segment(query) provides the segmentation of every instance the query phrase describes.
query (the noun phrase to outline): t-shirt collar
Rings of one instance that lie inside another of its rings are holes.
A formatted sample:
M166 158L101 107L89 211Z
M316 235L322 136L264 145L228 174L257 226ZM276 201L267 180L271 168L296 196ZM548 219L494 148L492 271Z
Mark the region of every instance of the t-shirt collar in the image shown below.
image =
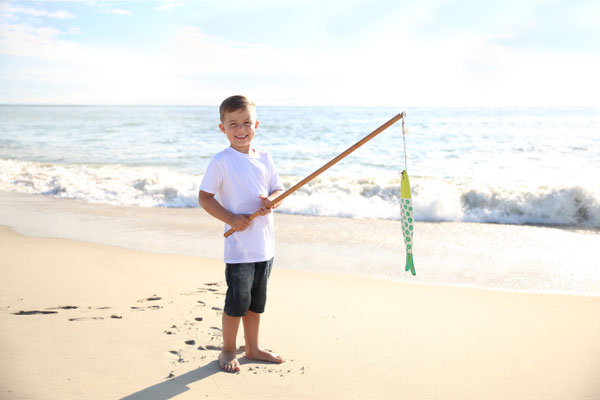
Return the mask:
M247 158L255 158L259 157L259 153L257 149L253 147L251 147L249 152L248 154L240 152L232 147L231 146L227 148L228 151L235 155Z

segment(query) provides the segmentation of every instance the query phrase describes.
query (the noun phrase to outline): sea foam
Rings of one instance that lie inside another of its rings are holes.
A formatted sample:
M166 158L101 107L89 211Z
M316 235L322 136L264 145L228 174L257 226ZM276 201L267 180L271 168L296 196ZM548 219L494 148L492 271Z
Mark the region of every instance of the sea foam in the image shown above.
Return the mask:
M457 221L491 223L561 225L600 229L600 188L584 188L580 186L503 186L499 183L487 184L475 181L412 176L411 184L416 221ZM164 167L139 167L118 165L54 164L5 159L0 159L0 190L37 194L111 204L147 207L173 207L182 208L197 207L198 188L203 176L180 172ZM301 188L286 200L277 211L290 214L355 218L399 219L400 175L372 177L366 176L343 177L324 174ZM287 190L299 181L301 177L285 176L281 178Z

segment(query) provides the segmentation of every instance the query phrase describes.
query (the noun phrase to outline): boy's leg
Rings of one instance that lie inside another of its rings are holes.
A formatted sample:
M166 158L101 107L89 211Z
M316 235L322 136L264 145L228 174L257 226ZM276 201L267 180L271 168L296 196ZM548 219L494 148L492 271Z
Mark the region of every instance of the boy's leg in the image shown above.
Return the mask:
M260 318L261 314L250 311L242 318L244 328L245 342L246 346L245 351L246 357L250 359L278 363L282 363L283 359L278 355L262 349L259 346L259 338Z
M236 358L237 350L236 340L241 317L244 315L250 304L251 298L251 294L252 278L254 274L254 268L253 264L246 264L226 264L225 274L228 287L225 300L225 305L222 320L223 348L219 356L219 362L222 369L227 372L236 372L240 370L240 365Z
M267 284L271 271L273 259L264 262L256 263L252 292L252 300L247 313L242 319L244 327L245 340L246 344L246 357L250 359L278 363L284 362L279 355L264 350L259 347L259 333L261 313L264 312L267 296Z
M240 370L240 365L236 357L237 350L236 339L241 317L232 317L223 312L222 323L223 347L219 357L219 363L222 369L227 372L236 372Z

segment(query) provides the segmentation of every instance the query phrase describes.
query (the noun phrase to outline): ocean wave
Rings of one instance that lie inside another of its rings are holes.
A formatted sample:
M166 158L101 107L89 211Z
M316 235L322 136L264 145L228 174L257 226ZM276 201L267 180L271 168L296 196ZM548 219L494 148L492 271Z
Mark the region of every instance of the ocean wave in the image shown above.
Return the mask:
M201 177L178 172L162 167L138 167L115 165L100 165L56 164L0 159L0 190L37 194L117 205L126 205L146 207L173 207L184 208L197 206L197 191Z
M519 187L493 182L486 184L471 181L413 176L411 180L416 221L456 221L489 223L563 225L600 229L600 187L562 186ZM197 207L197 195L202 176L183 173L162 167L139 167L112 165L51 164L25 161L0 159L0 190L21 192L112 204L148 207L175 207L180 208ZM355 218L399 219L400 175L383 177L343 177L322 175L300 189L286 200L278 210L290 214ZM282 177L284 184L288 188L300 181L299 177Z
M580 187L565 187L561 188L543 188L534 192L500 191L489 189L485 191L470 190L461 195L461 201L465 216L465 220L483 222L501 222L521 224L549 224L570 225L600 228L600 201L591 192Z
M551 187L519 188L457 180L426 177L411 177L411 186L416 220L437 222L442 221L480 222L485 223L563 225L593 228L600 228L600 188L595 188L595 191L577 186L569 187ZM400 193L400 176L391 179L373 178L362 179L340 178L326 178L303 187L294 195L289 197L281 207L282 211L296 214L367 218L401 219L398 205Z

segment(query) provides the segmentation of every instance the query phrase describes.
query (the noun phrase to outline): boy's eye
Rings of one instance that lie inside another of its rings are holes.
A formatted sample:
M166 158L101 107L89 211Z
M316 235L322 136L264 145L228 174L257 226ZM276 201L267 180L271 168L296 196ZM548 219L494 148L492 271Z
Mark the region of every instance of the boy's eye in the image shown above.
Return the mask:
M250 122L246 122L245 121L244 126L249 126L252 124Z

